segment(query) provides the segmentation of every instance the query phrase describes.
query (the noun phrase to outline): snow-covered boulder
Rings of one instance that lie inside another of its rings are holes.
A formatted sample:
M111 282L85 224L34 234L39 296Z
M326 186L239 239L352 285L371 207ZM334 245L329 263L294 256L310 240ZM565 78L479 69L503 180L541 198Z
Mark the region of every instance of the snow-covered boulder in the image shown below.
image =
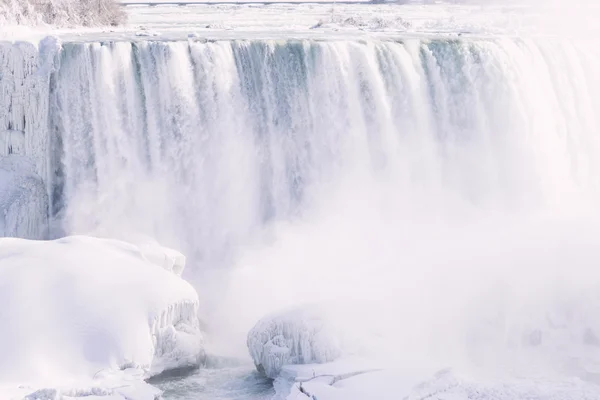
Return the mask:
M276 378L283 366L293 364L325 363L334 360L340 356L341 350L339 337L329 320L319 307L305 307L266 317L261 320L250 330L247 340L247 345L251 356L258 370L271 378Z
M150 261L137 246L114 240L78 236L52 241L33 241L10 238L0 239L0 388L17 385L33 388L73 387L73 382L94 388L110 376L125 370L139 371L140 378L157 374L167 369L196 366L203 360L204 354L202 338L197 317L198 295L192 286L177 275L184 269L180 259L168 268ZM154 249L154 260L161 250Z

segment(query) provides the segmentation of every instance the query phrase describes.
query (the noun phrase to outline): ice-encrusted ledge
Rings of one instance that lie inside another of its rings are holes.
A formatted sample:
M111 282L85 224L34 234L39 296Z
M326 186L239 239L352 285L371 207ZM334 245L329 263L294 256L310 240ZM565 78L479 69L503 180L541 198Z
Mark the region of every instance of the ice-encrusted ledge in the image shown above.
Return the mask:
M203 345L203 338L200 333L199 322L197 317L199 304L195 302L182 302L171 305L158 316L151 321L151 331L154 354L152 364L148 370L148 376L153 376L172 369L195 367L199 366L205 359L205 353Z

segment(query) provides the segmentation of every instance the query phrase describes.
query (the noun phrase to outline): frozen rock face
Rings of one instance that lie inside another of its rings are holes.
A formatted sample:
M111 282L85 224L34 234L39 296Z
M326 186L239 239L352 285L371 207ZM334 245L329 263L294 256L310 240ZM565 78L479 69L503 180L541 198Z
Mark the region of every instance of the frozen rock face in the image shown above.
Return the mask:
M58 48L57 43L54 39L45 39L37 47L29 43L0 43L0 205L3 211L0 217L0 234L31 239L42 239L47 237L49 200L46 183L48 159L47 147L48 141L49 82L54 60L54 55Z
M271 378L276 378L283 366L291 364L299 364L322 363L332 361L339 357L341 353L340 342L333 328L329 326L325 317L316 307L295 310L267 317L259 321L248 334L247 343L250 354L258 370Z
M0 158L0 208L2 212L0 216L0 235L33 239L44 239L47 235L47 222L48 199L45 185L40 176L35 173L33 165L26 158L15 155L11 155Z
M28 157L35 166L34 172L44 179L47 173L48 157L48 133L49 87L50 75L54 67L54 57L59 48L58 42L54 39L49 38L42 41L39 46L29 43L20 42L14 43L0 42L0 156L17 155Z
M167 369L198 366L204 358L203 341L197 317L198 297L192 286L162 266L148 261L138 247L123 242L82 237L69 237L55 241L32 241L9 238L0 239L0 319L4 322L0 333L0 389L6 382L30 385L34 387L59 387L63 382L77 379L82 382L99 378L114 371L129 369L140 371L145 376L151 376Z

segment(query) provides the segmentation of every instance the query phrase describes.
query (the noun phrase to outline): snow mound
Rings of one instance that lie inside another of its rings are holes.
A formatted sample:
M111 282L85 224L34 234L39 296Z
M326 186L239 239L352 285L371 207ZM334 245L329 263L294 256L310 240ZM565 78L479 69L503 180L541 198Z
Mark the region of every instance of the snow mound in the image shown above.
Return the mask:
M258 370L271 378L277 377L283 366L293 364L323 363L335 360L341 353L340 341L333 328L328 324L328 320L317 308L307 307L286 312L267 317L261 320L250 330L247 340L247 345L251 356Z
M172 368L196 366L202 361L204 354L197 316L198 296L193 287L167 268L150 261L138 247L119 241L77 236L53 241L33 241L9 238L0 238L0 318L3 322L0 332L0 386L29 384L34 388L70 386L72 382L94 382L117 371L132 369L147 377ZM182 257L175 257L170 269L180 274L183 269ZM172 256L173 252L167 250L165 257ZM154 249L153 255L160 254L160 249Z

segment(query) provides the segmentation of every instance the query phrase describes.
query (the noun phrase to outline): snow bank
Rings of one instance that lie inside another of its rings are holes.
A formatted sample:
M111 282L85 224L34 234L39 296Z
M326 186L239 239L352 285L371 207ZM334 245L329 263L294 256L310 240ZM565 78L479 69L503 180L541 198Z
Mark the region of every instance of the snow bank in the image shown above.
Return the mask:
M309 398L321 400L361 400L365 399L392 400L402 399L409 400L484 400L488 399L501 400L551 400L596 399L600 398L600 387L593 383L577 378L513 378L491 379L465 375L449 370L443 370L416 384L414 383L415 375L411 370L355 370L354 372L338 373L333 365L329 374L322 371L309 379L298 378L287 386L282 381L275 384L278 395L289 400L303 398Z
M340 354L340 342L332 326L319 309L307 307L267 317L259 321L251 330L248 335L247 344L251 356L258 370L271 378L277 377L283 366L291 364L299 364L322 363L335 360Z
M204 357L201 334L197 317L198 297L192 286L168 269L181 273L183 266L181 257L175 257L173 264L156 263L160 249L153 249L153 262L138 247L119 241L79 236L44 242L9 238L0 238L0 318L2 325L0 332L0 387L14 387L25 384L33 388L68 387L60 393L66 393L73 388L73 384L104 388L103 381L114 379L114 374L125 370L140 371L140 378L150 376L172 368L197 366ZM174 251L167 251L162 261L173 257Z
M117 25L125 21L125 14L115 0L97 0L91 1L69 0L2 0L0 4L0 25L6 24L31 25L44 24L90 26Z
M102 376L98 375L90 385L73 385L69 387L33 389L27 386L21 386L13 390L4 390L4 388L0 388L0 395L2 399L37 400L74 400L78 399L85 400L155 400L159 399L161 395L161 391L142 380L143 376L139 370L132 369L128 369L123 371L118 371Z

